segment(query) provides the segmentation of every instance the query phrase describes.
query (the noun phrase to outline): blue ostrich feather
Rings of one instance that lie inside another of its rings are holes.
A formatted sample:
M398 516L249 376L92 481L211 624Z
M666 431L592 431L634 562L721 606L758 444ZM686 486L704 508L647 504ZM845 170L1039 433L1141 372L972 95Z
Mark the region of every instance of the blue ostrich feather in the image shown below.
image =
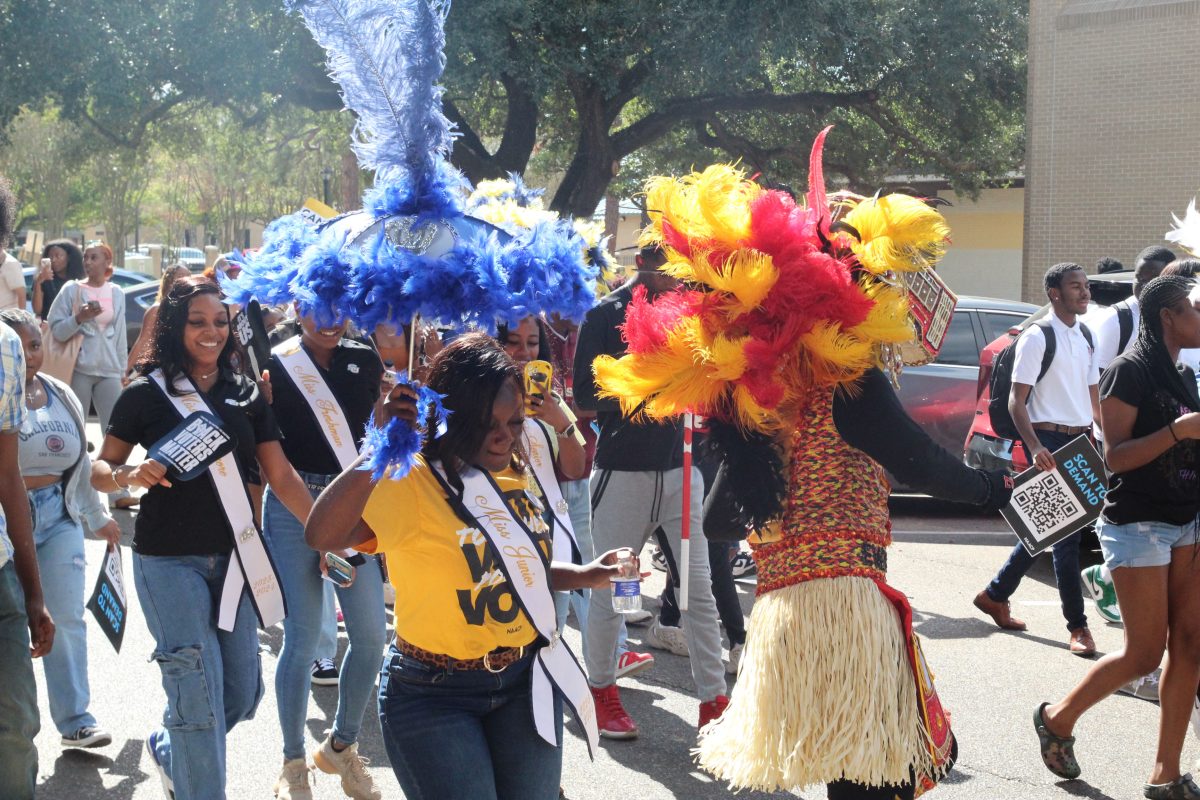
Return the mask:
M351 276L350 251L345 247L346 231L335 228L326 228L315 242L309 245L299 259L293 277L292 289L300 314L315 320L319 326L333 326L348 318L347 310L349 303L348 288Z
M415 216L420 223L462 215L464 196L468 184L464 176L446 162L439 162L427 181L418 182L406 179L377 181L363 196L363 207L378 219L394 215Z
M294 283L300 271L300 260L306 249L318 239L318 230L298 212L275 219L263 232L263 246L253 257L241 260L242 270L236 279L220 276L220 284L227 297L234 302L245 305L252 299L270 305L289 303L294 299Z
M417 392L417 419L425 422L416 428L406 421L393 417L383 429L375 427L373 414L367 424L363 441L363 451L369 455L359 469L371 472L373 480L377 481L390 471L390 477L397 480L407 475L415 464L426 436L430 434L428 427L432 422L434 436L443 435L451 412L443 406L443 395L416 381L409 384ZM396 378L401 383L407 382L407 374L401 371Z
M331 77L339 84L345 106L357 116L352 146L361 166L375 171L383 182L405 177L418 187L437 183L442 172L437 165L447 157L452 143L451 125L441 109L442 88L437 85L444 68L444 21L450 5L444 0L292 0L284 5L299 12L318 43L325 49Z

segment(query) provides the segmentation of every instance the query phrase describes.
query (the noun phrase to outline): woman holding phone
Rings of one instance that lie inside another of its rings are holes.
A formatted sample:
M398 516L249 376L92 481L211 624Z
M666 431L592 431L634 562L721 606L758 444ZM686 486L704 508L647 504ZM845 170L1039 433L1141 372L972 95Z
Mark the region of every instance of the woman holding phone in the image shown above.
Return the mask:
M476 333L459 337L433 358L427 383L451 412L444 429L431 432L415 467L403 478L374 480L371 472L358 469L365 456L343 471L318 498L304 532L310 546L325 550L352 547L363 552L385 552L396 591L395 639L385 658L379 696L380 717L389 760L406 797L412 800L551 800L560 796L562 697L555 689L534 693L546 663L565 664L590 705L585 679L571 657L557 636L551 591L605 586L618 575L616 550L584 566L551 561L547 504L521 445L526 418L522 371L490 336ZM416 391L399 385L374 409L377 426L395 417L417 424ZM539 705L547 730L535 724L534 701ZM510 536L519 537L507 547L492 544ZM571 684L552 676L555 688Z
M312 549L305 543L303 522L291 513L274 490L268 487L264 500L264 535L280 574L289 609L274 683L283 738L283 768L274 789L279 800L307 800L312 796L304 742L312 664L317 657L322 625L324 589L323 577L334 582L349 641L338 679L338 704L332 730L311 756L319 769L340 776L343 791L356 800L378 800L380 795L356 747L362 720L371 698L385 642L386 625L381 568L377 558L342 551L328 555ZM366 345L345 337L346 323L323 328L296 309L301 333L275 347L269 364L272 404L282 435L283 451L314 497L357 458L360 441L380 392L383 366L377 353Z
M55 298L48 315L49 335L62 344L77 336L83 337L69 382L72 390L79 399L85 415L94 404L103 431L107 429L113 407L122 388L128 352L124 293L111 282L113 253L108 245L97 242L89 245L83 252L84 280L76 280L65 285ZM139 502L126 491L118 491L110 495L110 503L116 508L130 508Z
M83 253L75 243L65 238L47 243L43 250L39 270L34 276L31 304L34 313L40 318L45 320L58 293L69 281L83 279L85 275L83 263Z

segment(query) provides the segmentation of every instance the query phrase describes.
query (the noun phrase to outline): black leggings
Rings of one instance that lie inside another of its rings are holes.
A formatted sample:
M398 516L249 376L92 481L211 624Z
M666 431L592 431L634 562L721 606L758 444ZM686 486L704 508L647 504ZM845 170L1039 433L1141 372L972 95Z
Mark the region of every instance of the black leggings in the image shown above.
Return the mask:
M827 784L828 800L911 800L914 796L914 785L911 783L900 785L868 786L844 780Z

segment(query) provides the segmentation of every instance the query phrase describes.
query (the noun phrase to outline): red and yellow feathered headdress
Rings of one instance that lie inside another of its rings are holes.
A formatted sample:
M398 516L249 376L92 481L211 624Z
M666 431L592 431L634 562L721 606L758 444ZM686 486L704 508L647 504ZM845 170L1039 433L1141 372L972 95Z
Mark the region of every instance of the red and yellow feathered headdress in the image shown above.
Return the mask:
M628 308L624 330L628 354L618 359L602 356L593 365L602 393L620 400L625 413L644 413L654 418L669 418L688 411L731 421L745 428L769 432L780 426L779 408L813 386L849 385L882 360L885 352L913 340L906 285L899 273L927 270L943 255L949 231L941 214L920 199L905 195L826 197L820 159L827 128L815 140L810 165L810 189L802 206L785 192L765 189L749 180L736 166L716 165L680 178L654 177L647 186L647 205L652 224L643 232L641 244L659 243L668 258L663 271L681 280L681 287L650 301L640 287Z

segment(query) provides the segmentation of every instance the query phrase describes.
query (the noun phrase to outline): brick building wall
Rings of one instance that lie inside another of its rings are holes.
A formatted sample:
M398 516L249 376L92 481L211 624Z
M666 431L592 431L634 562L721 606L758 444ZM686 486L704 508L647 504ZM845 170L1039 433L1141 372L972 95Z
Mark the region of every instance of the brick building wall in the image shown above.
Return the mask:
M1079 262L1090 272L1097 258L1113 256L1131 268L1134 257L1144 246L1162 243L1173 212L1181 214L1200 187L1200 46L1200 0L1031 0L1029 21L1026 182L1022 283L1022 300L1043 302L1042 275L1049 265L1063 261Z

